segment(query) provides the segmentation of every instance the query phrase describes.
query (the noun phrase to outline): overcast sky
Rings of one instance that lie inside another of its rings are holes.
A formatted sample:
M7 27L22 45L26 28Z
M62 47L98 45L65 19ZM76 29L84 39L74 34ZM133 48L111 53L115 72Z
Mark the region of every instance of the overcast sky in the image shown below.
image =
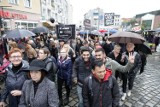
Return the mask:
M70 0L71 5L72 3L73 9L73 23L78 23L83 20L83 18L84 14L88 12L90 10L98 7L104 10L104 12L115 12L113 13L121 15L121 17L129 18L141 13L147 12L155 10L160 10L159 0Z

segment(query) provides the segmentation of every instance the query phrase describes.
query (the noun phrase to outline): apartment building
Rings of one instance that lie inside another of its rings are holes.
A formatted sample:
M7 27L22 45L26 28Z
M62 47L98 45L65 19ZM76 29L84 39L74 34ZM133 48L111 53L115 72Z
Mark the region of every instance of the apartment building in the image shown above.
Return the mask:
M41 9L40 0L0 0L0 17L2 21L2 26L5 30L9 30L17 28L32 30L34 28L38 26L39 23L40 25L41 15Z

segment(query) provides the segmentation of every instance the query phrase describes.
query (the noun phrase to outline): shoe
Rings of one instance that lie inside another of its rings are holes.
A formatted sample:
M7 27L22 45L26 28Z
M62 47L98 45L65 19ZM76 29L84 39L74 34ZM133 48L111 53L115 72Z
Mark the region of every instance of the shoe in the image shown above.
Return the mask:
M126 93L123 93L123 95L121 99L123 100L121 101L124 101L126 97Z
M129 90L127 94L129 96L131 96L131 90Z
M68 105L69 101L69 98L65 98L63 102L64 107L65 106Z

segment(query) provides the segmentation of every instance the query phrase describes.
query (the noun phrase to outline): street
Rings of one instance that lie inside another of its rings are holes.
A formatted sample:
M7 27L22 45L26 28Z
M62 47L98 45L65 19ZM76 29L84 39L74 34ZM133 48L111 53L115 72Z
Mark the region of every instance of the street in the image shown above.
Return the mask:
M159 84L160 78L160 71L159 73L160 65L160 55L157 53L153 53L153 55L148 56L147 62L148 61L146 66L145 69L144 73L140 75L138 73L136 77L132 93L130 97L127 97L125 101L120 101L120 106L123 107L160 107L160 82ZM76 87L73 87L71 93L70 102L68 106L64 106L67 107L77 107L78 103L77 95L76 91Z

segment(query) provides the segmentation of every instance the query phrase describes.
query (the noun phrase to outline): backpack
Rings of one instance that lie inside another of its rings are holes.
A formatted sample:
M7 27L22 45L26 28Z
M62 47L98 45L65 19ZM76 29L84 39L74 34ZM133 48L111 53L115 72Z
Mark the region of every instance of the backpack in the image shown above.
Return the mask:
M92 99L93 101L93 96L92 83L92 75L90 75L88 81L89 95L89 101L92 102L93 102ZM109 88L111 88L112 90L113 86L113 79L112 81L113 76L111 75L108 80L109 82ZM91 107L92 107L91 103L90 106Z

